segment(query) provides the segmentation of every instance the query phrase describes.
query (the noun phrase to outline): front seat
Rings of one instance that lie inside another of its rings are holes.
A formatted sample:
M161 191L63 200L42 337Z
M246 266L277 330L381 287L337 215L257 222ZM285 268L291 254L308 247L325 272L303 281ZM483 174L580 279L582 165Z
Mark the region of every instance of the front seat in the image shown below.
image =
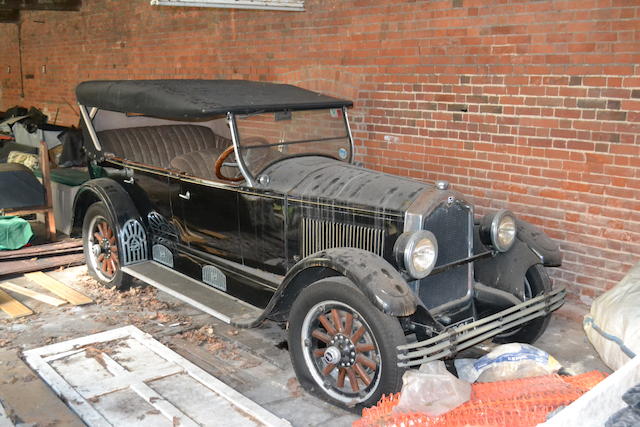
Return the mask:
M222 150L211 149L194 151L177 156L172 159L170 163L171 168L178 170L192 176L208 180L219 180L215 175L214 165L216 160L222 152ZM223 166L221 171L225 176L234 177L239 176L240 173L238 168Z

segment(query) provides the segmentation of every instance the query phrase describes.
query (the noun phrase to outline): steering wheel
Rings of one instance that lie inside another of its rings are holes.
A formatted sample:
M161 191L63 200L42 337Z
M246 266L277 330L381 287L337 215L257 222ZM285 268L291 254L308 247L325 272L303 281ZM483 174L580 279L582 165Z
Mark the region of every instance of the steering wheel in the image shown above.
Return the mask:
M231 145L221 153L215 162L215 174L217 178L233 182L238 182L244 180L243 176L233 178L225 176L221 171L223 165L226 160L234 151L234 147L235 146Z
M220 179L229 181L234 182L242 181L244 179L242 176L235 178L231 178L226 176L222 174L221 169L224 164L226 160L234 151L234 146L230 146L222 152L215 162L215 173L216 177ZM249 137L243 140L243 143L249 145L269 145L269 141L263 137L257 136Z

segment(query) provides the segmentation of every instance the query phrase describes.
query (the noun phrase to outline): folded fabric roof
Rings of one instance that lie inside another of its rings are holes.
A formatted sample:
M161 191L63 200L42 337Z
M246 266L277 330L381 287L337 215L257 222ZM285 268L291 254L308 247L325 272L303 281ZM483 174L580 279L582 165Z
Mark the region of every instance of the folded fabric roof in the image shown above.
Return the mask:
M165 119L190 119L205 118L229 112L243 114L284 110L297 110L347 107L352 105L351 101L344 100L327 96L291 85L241 80L116 80L114 81L89 81L80 83L76 89L76 95L79 103L85 106L120 112L141 114Z

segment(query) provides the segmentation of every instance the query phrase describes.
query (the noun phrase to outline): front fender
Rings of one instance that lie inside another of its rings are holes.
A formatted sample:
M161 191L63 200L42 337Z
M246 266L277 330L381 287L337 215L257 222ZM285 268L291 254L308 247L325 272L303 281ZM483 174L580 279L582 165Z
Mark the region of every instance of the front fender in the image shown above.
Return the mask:
M280 286L270 305L274 308L274 312L286 310L293 302L298 293L305 287L322 278L339 275L346 277L356 285L376 307L386 314L394 316L408 316L414 313L419 302L405 281L397 270L384 259L370 252L354 248L332 248L315 253L298 262L289 272Z
M524 278L528 269L534 265L541 264L547 267L556 267L561 265L561 254L556 244L538 228L524 221L517 219L517 238L513 246L509 251L502 253L496 253L491 257L478 260L474 263L475 280L487 286L511 293L520 299L524 301ZM474 244L477 254L489 250L480 241L478 234L478 228L476 225Z

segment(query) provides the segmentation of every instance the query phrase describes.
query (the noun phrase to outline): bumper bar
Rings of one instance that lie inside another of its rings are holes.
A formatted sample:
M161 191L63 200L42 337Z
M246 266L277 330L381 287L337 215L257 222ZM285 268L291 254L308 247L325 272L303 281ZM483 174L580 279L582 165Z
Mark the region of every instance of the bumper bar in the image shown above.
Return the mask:
M560 287L552 290L547 294L543 294L497 313L474 322L447 329L435 337L422 341L398 346L398 367L404 367L416 366L430 361L440 359L449 356L508 330L537 318L548 314L562 306L566 292L565 288Z

